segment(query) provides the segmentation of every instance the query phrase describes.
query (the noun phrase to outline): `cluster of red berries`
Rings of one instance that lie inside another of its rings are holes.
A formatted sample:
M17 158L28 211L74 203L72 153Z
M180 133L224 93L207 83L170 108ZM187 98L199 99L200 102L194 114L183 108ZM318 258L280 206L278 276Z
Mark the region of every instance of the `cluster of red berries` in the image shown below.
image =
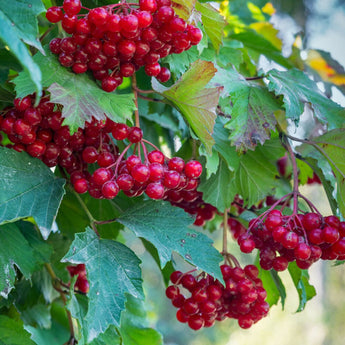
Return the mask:
M173 284L166 289L166 295L171 301L173 306L178 308L176 315L178 321L185 323L193 330L198 330L204 327L210 327L214 325L215 321L221 321L227 318L237 319L240 327L245 329L249 328L255 323L267 315L269 310L269 304L265 301L267 294L262 285L262 281L258 276L259 272L256 266L252 265L248 265L243 269L239 267L233 267L225 264L221 266L221 270L225 284L225 288L220 282L209 275L201 274L196 277L188 273L184 274L178 270L172 273L170 279ZM187 297L181 292L181 288L191 297Z
M75 266L67 266L67 269L71 277L76 276L77 276L77 279L74 288L78 291L85 294L88 293L89 289L89 283L86 276L86 272L85 265L83 264L79 264Z
M242 252L249 253L256 248L260 251L260 266L266 270L274 269L277 271L283 271L288 267L288 263L292 261L296 261L297 266L302 269L307 269L315 262L320 259L327 260L345 260L345 222L340 222L339 218L335 216L323 217L316 213L310 213L285 216L278 210L273 210L268 213L267 217L264 222L259 218L252 219L249 224L249 232L242 233L237 239Z
M63 119L60 111L54 109L56 104L49 102L49 96L43 96L37 108L33 107L34 96L28 96L22 99L16 99L13 107L6 110L4 116L0 117L0 130L6 133L9 139L13 144L7 145L20 152L25 150L32 156L40 159L49 167L59 166L65 169L68 174L76 192L81 193L89 192L92 197L113 199L122 190L128 196L138 196L145 192L152 199L169 199L172 191L180 192L186 200L194 198L202 170L202 166L198 161L192 160L186 163L182 158L176 157L168 160L158 148L148 153L144 144L143 134L140 128L127 126L126 124L116 123L110 120L86 122L84 129L79 128L77 132L71 135L68 126L62 126ZM125 154L132 145L136 143L139 154L141 145L144 153L145 161L141 160L140 155L131 155L125 159ZM128 140L129 144L120 155L118 148L113 139L119 141ZM95 163L99 167L91 174L88 166Z
M168 55L174 53L178 54L199 43L202 38L202 32L199 28L187 24L183 19L178 17L171 6L171 0L140 0L138 4L121 3L92 9L86 14L78 14L82 8L80 0L64 0L62 7L53 6L48 9L46 15L47 19L53 23L61 22L64 30L73 36L62 38L55 38L50 43L50 50L59 56L59 60L62 66L69 67L76 73L84 73L90 69L95 78L101 81L102 89L108 92L112 92L122 83L123 77L130 77L143 65L147 76L153 76L163 83L170 79L170 72L168 68L160 66L159 60ZM132 8L136 5L140 8Z

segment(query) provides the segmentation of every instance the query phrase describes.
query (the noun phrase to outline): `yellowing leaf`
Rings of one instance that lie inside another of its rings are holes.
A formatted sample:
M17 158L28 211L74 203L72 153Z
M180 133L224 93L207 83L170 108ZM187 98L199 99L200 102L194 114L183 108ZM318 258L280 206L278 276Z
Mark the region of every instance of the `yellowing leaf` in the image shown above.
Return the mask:
M274 7L272 3L268 2L262 9L262 13L263 12L271 16L275 13L276 13L276 9Z
M185 20L188 20L190 17L195 7L196 0L176 0L172 1L172 6L174 10L177 15Z
M211 42L216 50L219 50L221 43L222 45L222 40L224 33L224 28L226 23L222 15L213 7L210 4L197 2L195 8L201 13L201 17L204 28Z
M175 105L181 112L186 119L193 130L205 146L209 154L214 143L212 136L213 129L216 117L216 106L217 106L221 88L205 88L217 71L212 62L198 60L193 63L188 71L171 87L167 88L158 83L156 79L153 79L152 84L153 89L165 97Z
M274 28L272 24L267 22L256 22L258 23L253 23L249 26L260 34L266 39L272 43L272 45L281 50L282 48L282 41L276 36L279 32L278 30Z

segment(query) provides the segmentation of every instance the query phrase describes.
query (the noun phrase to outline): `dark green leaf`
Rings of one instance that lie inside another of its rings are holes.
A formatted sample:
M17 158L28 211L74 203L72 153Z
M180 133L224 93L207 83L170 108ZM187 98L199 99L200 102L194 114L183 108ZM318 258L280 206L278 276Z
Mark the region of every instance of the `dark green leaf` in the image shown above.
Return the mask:
M23 323L18 320L14 320L6 316L0 315L0 345L36 345L30 338L30 334L23 328Z
M39 40L38 39L38 25L37 16L46 10L40 0L12 0L10 5L5 1L0 1L0 10L11 22L13 29L16 33L17 37L26 43L42 51L43 53L43 49Z
M270 82L269 85L269 89L279 95L284 95L284 104L286 111L286 116L295 121L298 125L299 119L303 112L305 104L309 104L311 105L315 115L322 123L328 124L328 128L331 129L338 127L342 127L345 123L345 109L325 96L319 89L315 82L314 82L302 71L296 69L292 69L288 71L281 71L273 70L269 72L267 78Z
M40 268L43 263L48 261L51 252L49 246L43 242L39 242L33 225L29 223L11 223L0 226L0 292L2 296L7 297L13 286L16 274L15 266L19 268L23 275L26 279L30 278L32 273Z
M193 222L191 217L180 208L174 207L165 202L155 201L145 201L126 211L118 220L118 221L134 232L138 237L142 237L153 244L157 248L159 255L161 268L165 266L167 262L171 260L171 255L174 250L178 253L187 261L222 281L222 278L219 267L219 262L223 259L219 253L212 245L212 241L205 235L186 227Z
M231 184L234 177L234 173L230 171L228 166L224 160L220 158L220 160L217 172L208 179L204 175L202 181L198 190L203 192L203 200L208 203L212 204L213 206L217 207L218 210L222 212L226 209L228 209L236 194L235 190L231 188Z
M85 121L91 121L92 116L98 120L105 120L105 113L111 119L117 122L124 122L131 117L135 107L133 99L133 94L124 94L108 93L104 91L92 80L85 74L78 75L61 66L57 58L47 49L45 49L46 57L39 53L35 55L34 60L40 67L42 74L42 83L43 87L48 87L51 94L51 101L57 103L64 105L62 115L65 119L64 124L69 126L74 132L80 127L84 127ZM27 77L27 73L24 70L14 81L18 98L33 93L33 85Z
M69 251L62 260L63 262L80 263L85 263L86 267L87 275L90 285L88 310L84 320L88 323L87 336L87 340L90 341L97 337L99 333L104 333L109 325L119 325L121 312L124 308L125 304L125 293L129 293L138 298L143 298L141 271L139 266L140 261L134 253L126 246L118 242L111 240L99 239L91 229L87 228L85 233L77 233Z
M31 339L35 342L36 345L60 345L66 342L70 335L67 329L58 323L53 321L51 327L47 329L36 328L31 326L26 325L25 328L31 335Z
M267 292L267 297L266 301L268 302L270 306L277 305L280 298L281 298L282 308L284 308L286 296L286 293L285 288L281 280L276 272L277 271L267 271L263 269L259 266L259 277L262 281L263 282L263 286Z
M235 176L230 187L233 193L241 195L244 201L244 204L249 206L253 205L264 198L268 195L272 195L272 190L278 185L278 181L274 178L277 174L276 161L278 158L282 157L285 152L278 139L273 139L268 141L262 146L258 146L255 151L249 151L242 155L239 163L239 167L235 172Z
M30 157L26 152L19 153L12 149L8 149L4 147L0 147L0 224L7 221L12 221L30 216L34 217L37 224L42 228L46 228L49 234L54 219L56 215L64 192L63 188L65 181L54 176L50 169L38 159Z
M263 13L258 14L258 11L253 11L249 9L249 3L252 7L254 5L260 8L262 8L267 2L267 0L253 0L249 2L244 3L243 0L230 0L228 5L231 13L238 16L240 20L247 24L254 22L258 21L256 20L264 21L268 16ZM258 19L257 16L261 16Z
M229 36L229 38L242 42L245 47L250 49L254 51L255 53L264 55L266 57L270 60L272 60L276 62L282 66L289 68L293 67L289 60L282 56L281 50L276 47L268 40L254 30L247 29L239 33L233 34Z
M185 74L171 87L167 88L158 83L156 79L153 79L152 84L155 91L161 94L174 104L179 109L186 119L197 136L205 146L209 153L215 141L211 135L213 131L214 124L216 116L215 112L219 97L220 88L204 88L215 74L216 70L213 64L205 61L197 60Z
M25 45L18 36L18 31L15 25L13 25L11 20L0 8L0 40L7 45L11 52L15 55L22 65L27 76L28 81L30 81L32 85L32 92L37 92L40 94L42 90L41 79L41 72L37 64L34 62ZM3 1L3 7L8 6L8 4Z
M127 295L126 308L125 312L123 312L121 316L121 320L120 333L122 337L123 343L127 345L162 345L163 343L162 335L155 330L148 327L148 322L146 318L146 312L143 305L142 301L133 297L134 296Z
M247 81L235 69L228 69L226 70L220 69L217 73L215 78L212 80L212 84L225 87L221 96L230 104L232 104L231 113L231 119L225 126L231 130L231 134L230 138L237 147L245 149L254 149L258 143L262 144L270 138L270 131L275 129L276 123L274 112L279 109L278 103L266 88L255 83Z
M185 73L188 68L195 60L199 58L199 54L197 49L196 47L192 47L192 48L179 54L171 54L167 56L167 57L163 59L163 62L169 64L169 69L176 77L180 77L183 73Z
M233 171L237 169L239 165L240 158L238 153L236 152L236 148L233 146L231 146L229 138L230 136L230 131L224 127L225 122L226 124L226 119L218 117L215 124L213 136L215 140L215 144L212 150L218 151L219 153L226 162L230 170Z
M300 312L300 311L304 310L306 303L316 295L316 292L314 286L310 285L309 280L309 275L307 270L301 270L295 262L291 262L288 267L288 270L290 274L298 293L299 297L299 304L298 308L296 312Z

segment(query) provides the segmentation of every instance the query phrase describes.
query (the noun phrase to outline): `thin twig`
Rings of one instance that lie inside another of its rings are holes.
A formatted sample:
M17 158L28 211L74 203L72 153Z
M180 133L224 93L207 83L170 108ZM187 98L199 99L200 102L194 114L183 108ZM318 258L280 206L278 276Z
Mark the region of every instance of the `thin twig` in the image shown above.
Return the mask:
M134 99L136 108L135 113L135 125L140 128L139 111L138 102L138 98L137 85L136 78L135 74L133 74L132 79L132 87L134 95Z
M60 287L61 284L52 267L49 263L45 263L45 267L47 271L51 277L53 282L53 288L57 287L57 291L59 291L61 299L66 307L67 301L67 299L64 293ZM75 335L73 321L72 316L70 312L67 308L65 308L68 320L70 331L70 337L67 343L68 344L77 344L77 340L75 339Z

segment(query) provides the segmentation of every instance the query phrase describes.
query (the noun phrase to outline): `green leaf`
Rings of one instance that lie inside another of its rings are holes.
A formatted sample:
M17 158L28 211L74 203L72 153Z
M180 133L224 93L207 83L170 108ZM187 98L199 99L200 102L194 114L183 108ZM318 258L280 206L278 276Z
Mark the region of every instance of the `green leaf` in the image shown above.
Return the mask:
M187 261L215 277L222 282L222 277L219 267L219 262L223 259L219 253L212 245L212 241L205 235L186 227L193 222L191 217L180 208L172 206L165 202L155 201L145 201L127 210L117 221L124 225L134 232L138 237L142 237L153 244L157 248L162 269L171 259L172 251L177 252Z
M256 19L255 13L250 8L250 4L251 6L255 5L256 7L260 7L262 8L267 2L267 0L251 0L250 2L244 3L243 0L230 0L228 5L230 9L231 14L236 15L240 18L240 20L247 24L249 24L258 20L263 21L265 20L265 17L264 18L260 17L260 19ZM265 15L265 14L260 11L261 16L265 16ZM266 15L267 20L268 16Z
M146 312L143 305L142 301L133 297L134 296L127 295L126 308L125 312L123 312L121 316L121 320L120 333L122 337L123 343L127 345L162 345L163 343L162 335L155 330L148 327L148 321L146 318Z
M20 38L20 34L24 34L18 30L16 26L17 23L12 22L11 18L8 17L6 13L3 12L3 9L8 7L12 8L12 6L8 6L8 3L3 0L1 5L0 3L0 39L3 43L7 45L10 50L16 57L20 62L23 67L29 81L31 82L33 91L31 92L37 92L40 94L42 90L41 79L41 72L37 64L33 60L27 48Z
M276 272L263 270L260 266L259 269L259 277L262 281L263 282L263 286L267 292L267 297L266 301L270 306L278 304L279 298L281 298L282 307L284 308L286 293L285 288Z
M214 65L210 62L197 60L185 74L171 87L167 88L158 83L156 79L152 78L152 85L154 90L161 94L174 104L181 112L188 122L195 133L205 146L209 154L214 143L214 140L211 135L213 131L216 116L215 112L219 97L220 88L205 88L216 72Z
M300 312L300 311L304 310L306 303L316 295L315 287L309 284L309 275L307 270L301 270L295 262L291 262L288 267L288 270L290 274L298 293L299 297L299 304L298 308L296 312Z
M0 315L0 345L36 345L30 338L30 334L23 328L23 323L18 320L14 320L4 315Z
M249 55L251 50L257 54L261 54L270 60L272 60L284 67L289 68L293 67L292 63L283 56L281 50L276 47L268 40L254 30L247 29L242 32L230 35L229 38L235 40L242 42L245 47L249 49Z
M228 166L224 160L220 158L220 161L217 172L208 179L204 175L198 190L203 192L203 200L206 202L211 204L216 207L219 211L223 212L225 209L229 208L235 196L235 190L231 188L231 183L234 177L234 173L229 170Z
M181 76L181 74L185 73L188 68L193 62L199 58L199 54L197 48L198 47L193 46L193 47L185 51L180 54L171 54L164 58L162 62L169 64L169 69L173 75L174 74L177 78Z
M279 109L278 103L265 87L259 85L253 82L246 81L244 77L239 74L235 69L228 69L226 70L220 69L217 73L215 78L212 80L212 84L225 87L221 96L232 103L231 116L231 120L224 126L232 131L230 138L235 145L239 148L246 149L254 149L258 143L262 144L270 138L270 131L275 130L276 120L274 112Z
M76 234L75 238L69 251L62 260L63 262L80 263L85 263L86 267L87 275L90 285L90 289L88 295L89 301L88 310L84 320L88 323L87 335L87 340L90 341L97 337L99 333L104 333L109 325L114 325L119 326L121 312L124 308L125 304L125 293L129 293L138 298L143 298L141 271L139 266L140 261L134 253L126 246L118 242L111 240L99 239L95 233L88 227L85 232Z
M298 151L304 156L311 157L315 159L318 165L322 170L326 178L334 185L334 180L333 173L335 176L337 185L336 192L336 196L338 204L338 207L343 216L345 216L345 163L344 159L345 151L345 128L339 128L328 132L323 135L313 139L317 146L315 147L309 144L304 144L298 147ZM334 173L328 171L330 166L333 172Z
M228 166L231 171L237 170L239 163L240 159L239 155L236 151L235 147L230 145L230 139L229 141L230 132L227 128L223 127L227 120L225 119L218 117L215 124L213 136L215 140L215 144L212 150L218 151L219 153L226 162Z
M269 90L274 92L278 95L283 95L284 99L284 106L286 110L286 116L294 121L298 125L299 119L303 112L305 104L310 104L318 120L327 124L329 129L333 129L337 127L342 127L345 123L345 109L325 96L319 89L315 82L314 82L302 71L296 69L292 69L288 71L281 71L273 70L268 73L267 78L269 81Z
M40 13L45 12L45 8L41 0L12 0L10 6L7 1L2 0L0 3L0 10L11 22L13 27L16 32L18 37L23 41L28 44L42 51L43 53L43 49L39 40L38 39L38 22L37 17Z
M272 195L272 190L279 185L275 177L277 175L276 160L284 155L284 149L281 145L279 139L273 139L265 143L265 145L257 147L255 151L249 151L242 155L239 164L239 168L235 171L235 176L230 187L233 193L241 195L244 201L244 204L250 206L265 198L268 195Z
M226 22L220 13L214 7L206 3L204 4L197 2L196 3L195 9L201 13L201 19L205 30L209 38L215 49L218 51L222 43L222 39L224 34L224 29L226 25Z
M19 153L12 149L8 149L4 147L0 147L0 224L9 221L13 221L22 218L32 216L40 227L50 230L54 219L57 213L64 191L63 187L66 182L62 179L55 177L49 168L38 159L30 157L26 152Z
M48 329L34 328L36 327L26 325L25 328L31 335L31 339L33 340L36 345L60 345L67 341L70 335L67 329L58 323L53 321L51 327Z
M14 288L14 284L16 273L15 266L18 267L21 272L26 279L30 278L32 273L38 270L44 262L48 262L51 251L48 245L44 242L38 243L37 235L33 225L28 223L19 222L17 223L11 223L0 226L0 294L7 298L10 291ZM45 254L42 255L41 249Z
M42 74L42 87L48 87L51 94L51 102L63 104L62 115L65 119L64 124L69 126L74 133L79 127L83 128L86 121L91 121L92 116L98 120L106 120L105 114L111 119L116 122L124 122L128 119L130 119L135 108L133 94L124 94L108 93L104 91L92 80L85 74L76 74L61 66L57 58L47 48L45 49L46 57L39 53L35 55L34 60L40 67ZM34 91L32 83L28 80L27 72L23 71L14 80L17 97L22 97L32 93Z

